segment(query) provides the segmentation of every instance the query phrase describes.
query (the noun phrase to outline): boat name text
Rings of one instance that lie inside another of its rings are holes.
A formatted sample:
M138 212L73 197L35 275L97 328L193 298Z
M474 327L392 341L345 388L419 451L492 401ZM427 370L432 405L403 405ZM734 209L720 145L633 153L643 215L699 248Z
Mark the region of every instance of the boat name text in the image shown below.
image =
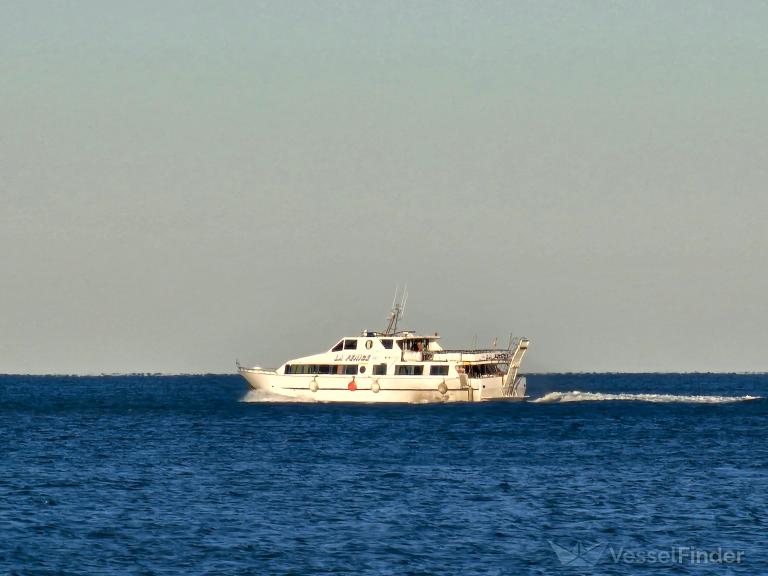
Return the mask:
M342 354L340 354L335 357L334 361L362 362L366 362L370 360L371 355L363 355L357 354L347 355L345 359Z

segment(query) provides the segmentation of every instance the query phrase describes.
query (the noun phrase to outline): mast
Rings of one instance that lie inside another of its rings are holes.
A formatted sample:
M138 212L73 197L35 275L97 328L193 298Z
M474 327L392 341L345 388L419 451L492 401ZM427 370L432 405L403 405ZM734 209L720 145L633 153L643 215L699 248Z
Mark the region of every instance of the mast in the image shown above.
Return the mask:
M396 333L399 320L404 317L406 303L408 294L406 285L404 288L399 301L398 300L399 287L396 287L395 293L391 310L388 317L388 322L387 326L383 332L384 335L392 335Z

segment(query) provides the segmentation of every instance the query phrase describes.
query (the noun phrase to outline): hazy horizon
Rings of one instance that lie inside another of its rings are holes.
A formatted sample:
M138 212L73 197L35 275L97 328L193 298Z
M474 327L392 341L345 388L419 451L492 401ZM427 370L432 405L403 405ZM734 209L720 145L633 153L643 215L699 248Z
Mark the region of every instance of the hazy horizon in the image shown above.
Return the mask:
M383 328L395 286L408 283L410 296L403 328L440 333L446 346L505 344L511 332L532 339L522 372L768 372L768 272L765 268L768 158L768 3L439 2L393 3L226 2L194 4L171 2L4 3L0 8L0 257L4 270L0 306L0 373L94 374L120 372L227 373L235 362L268 366L327 349L342 336Z

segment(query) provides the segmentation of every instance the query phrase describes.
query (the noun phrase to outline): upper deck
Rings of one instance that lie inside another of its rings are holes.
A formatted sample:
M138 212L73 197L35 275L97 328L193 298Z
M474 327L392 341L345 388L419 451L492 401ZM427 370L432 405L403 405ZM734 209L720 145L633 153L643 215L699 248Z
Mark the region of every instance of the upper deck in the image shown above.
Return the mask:
M511 360L521 340L516 338L509 349L443 349L438 342L440 338L439 334L423 335L408 331L399 332L395 334L386 334L363 330L361 335L342 338L326 352L291 360L291 363L308 360L316 361L321 360L333 363L354 362L368 362L455 363L506 363Z

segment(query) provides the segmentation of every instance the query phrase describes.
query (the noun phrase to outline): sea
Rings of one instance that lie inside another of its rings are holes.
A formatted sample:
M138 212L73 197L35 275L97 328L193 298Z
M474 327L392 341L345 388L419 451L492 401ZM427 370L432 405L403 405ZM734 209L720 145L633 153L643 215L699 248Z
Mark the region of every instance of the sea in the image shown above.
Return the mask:
M151 376L0 376L0 575L329 575L768 574L768 374L534 374L527 376L530 401L513 403L390 405L283 403L249 393L245 381L235 375Z

